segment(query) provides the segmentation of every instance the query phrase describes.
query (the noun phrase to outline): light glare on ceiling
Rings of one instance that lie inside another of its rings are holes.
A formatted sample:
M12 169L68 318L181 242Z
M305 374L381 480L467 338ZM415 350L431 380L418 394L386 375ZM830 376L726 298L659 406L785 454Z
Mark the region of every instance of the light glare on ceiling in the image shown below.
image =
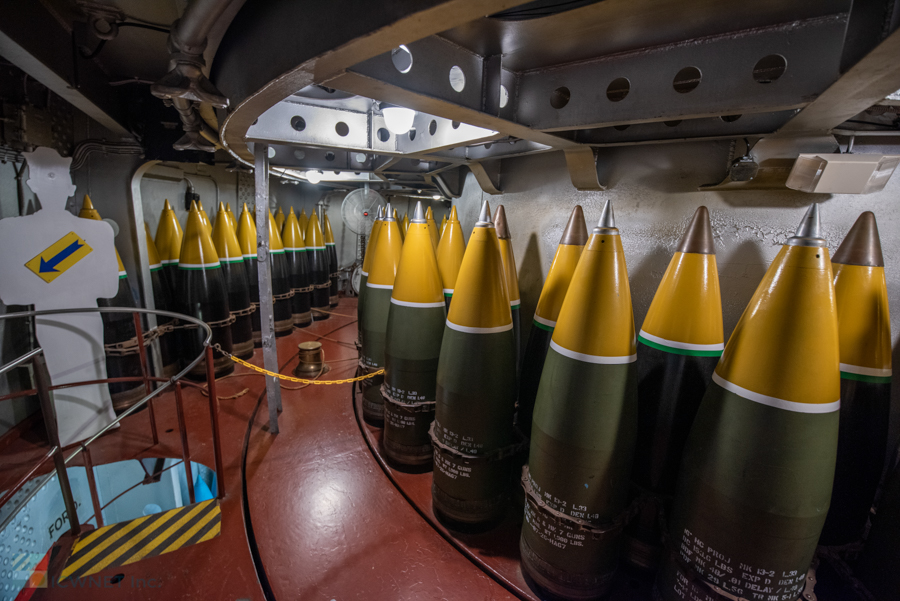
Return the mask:
M395 135L402 135L407 133L412 127L416 112L412 109L401 107L392 106L390 107L383 107L382 112L387 128Z

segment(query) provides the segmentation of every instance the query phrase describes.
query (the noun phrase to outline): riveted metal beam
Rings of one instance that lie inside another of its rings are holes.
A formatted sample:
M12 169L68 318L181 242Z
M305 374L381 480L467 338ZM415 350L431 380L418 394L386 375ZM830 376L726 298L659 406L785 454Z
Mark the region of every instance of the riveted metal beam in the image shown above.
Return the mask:
M502 136L498 132L423 113L417 113L412 128L407 134L395 135L386 127L383 116L370 110L366 111L351 110L338 104L332 107L302 102L290 97L266 111L248 131L247 140L279 145L297 145L327 149L334 154L341 153L375 152L410 155L426 155L442 150L492 141Z
M814 101L777 132L779 136L788 136L829 132L849 119L877 103L900 88L900 30L897 30L851 68Z
M593 146L605 146L626 145L697 139L718 139L764 135L773 133L797 113L796 109L784 111L696 119L634 124L573 132L573 136L576 141Z
M221 129L223 144L233 152L248 160L252 157L245 136L254 121L269 108L306 86L327 81L360 61L389 52L398 46L527 2L529 0L396 0L387 4L365 0L348 0L340 5L339 10L354 19L344 19L339 27L321 27L334 18L334 3L308 3L291 0L271 0L262 3L247 2L234 20L219 48L210 78L230 99L235 109L225 116ZM279 44L265 43L278 38Z
M609 56L574 64L522 73L517 99L516 121L543 132L612 126L621 124L786 110L805 106L837 79L847 15L839 14L769 27L735 32ZM786 60L786 70L774 82L760 83L754 79L754 68L762 58L778 54ZM694 67L699 72L694 90L689 79L677 91L674 82L681 69ZM628 79L627 86L614 100L607 96L607 88L618 78Z
M411 108L417 111L472 125L559 149L577 147L577 144L549 133L540 132L514 122L490 115L477 108L466 106L453 101L434 96L352 71L348 71L327 81L327 85L348 92L372 98L378 98L391 103Z

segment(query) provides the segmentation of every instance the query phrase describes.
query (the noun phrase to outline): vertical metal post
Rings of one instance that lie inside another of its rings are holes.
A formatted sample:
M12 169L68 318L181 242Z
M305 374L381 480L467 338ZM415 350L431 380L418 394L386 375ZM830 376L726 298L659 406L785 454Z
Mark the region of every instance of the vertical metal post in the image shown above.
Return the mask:
M268 145L254 142L255 174L255 198L257 241L258 277L260 301L261 336L265 369L274 372L279 371L276 343L274 332L273 297L269 256L269 176ZM271 434L278 434L278 413L281 409L281 392L279 380L271 376L265 376L269 414L269 429Z
M195 503L195 494L192 473L191 459L185 420L183 411L182 392L181 381L175 383L175 393L176 409L181 439L182 451L182 455L186 478L189 495L189 504Z
M142 374L146 395L152 394L152 388L150 383L146 350L143 343L143 330L141 320L141 314L134 312L133 318L135 329ZM153 399L149 399L147 403L148 411L148 416L150 421L152 438L154 445L159 443L158 433L153 406Z
M207 347L206 351L207 371L207 380L209 396L209 403L211 418L211 428L213 439L217 485L217 498L221 499L225 495L224 472L224 465L222 456L220 431L219 422L219 409L216 384L214 375L213 358L213 352L212 347Z
M55 406L51 397L50 388L51 382L45 359L42 354L37 356L33 359L34 377L42 414L50 445L57 448L53 458L71 531L74 536L78 536L81 532L81 527L78 519L76 507L66 469L65 460L61 450Z
M98 529L103 527L104 523L102 515L102 509L99 498L96 482L94 468L90 451L86 445L82 443L82 455L88 481L89 489L93 507L95 520Z
M149 255L146 243L146 237L141 235L144 230L145 219L141 189L141 183L145 174L161 161L154 160L144 162L132 175L130 183L130 213L132 220L133 231L138 232L137 239L137 273L144 307L151 310L158 309L165 309L168 307L156 307L149 264ZM162 361L159 344L150 344L150 356L154 373L162 374ZM158 326L156 314L146 314L147 326L152 330Z

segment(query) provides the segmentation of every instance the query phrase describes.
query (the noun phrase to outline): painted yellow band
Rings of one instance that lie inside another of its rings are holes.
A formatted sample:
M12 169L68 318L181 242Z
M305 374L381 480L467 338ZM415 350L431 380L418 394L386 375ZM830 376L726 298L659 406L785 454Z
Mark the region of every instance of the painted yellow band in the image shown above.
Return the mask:
M552 339L556 344L575 353L597 357L630 357L636 353L636 341L632 305L625 258L620 236L613 234L592 234L579 260L560 311Z
M583 250L583 246L560 244L557 248L554 258L552 262L537 305L535 315L552 322L557 321L561 307L577 264Z
M397 273L394 283L392 298L401 301L413 303L443 303L443 289L438 267L427 224L413 223L410 227L403 244Z
M719 377L737 386L764 396L795 403L832 404L840 397L840 382L837 316L831 266L827 248L786 246L781 249L755 292L730 338L716 370Z
M458 326L479 329L504 327L512 324L511 312L504 282L503 267L495 230L491 227L476 227L473 231L460 268L448 317L448 321Z
M402 245L398 224L394 221L385 221L378 235L372 254L372 260L368 274L368 286L393 286L400 260Z
M377 239L382 227L383 223L381 220L376 220L374 223L370 233L363 262L362 271L367 274L370 271L372 262L372 258Z
M886 281L883 267L860 266L833 263L834 281L838 319L841 363L880 370L890 370L892 365L891 326Z
M438 244L436 253L440 276L444 289L454 289L461 264L466 250L466 246L460 223L456 220L450 220Z
M642 332L664 340L698 346L722 345L724 341L721 298L715 254L686 253L676 252L671 260L653 299L642 326Z

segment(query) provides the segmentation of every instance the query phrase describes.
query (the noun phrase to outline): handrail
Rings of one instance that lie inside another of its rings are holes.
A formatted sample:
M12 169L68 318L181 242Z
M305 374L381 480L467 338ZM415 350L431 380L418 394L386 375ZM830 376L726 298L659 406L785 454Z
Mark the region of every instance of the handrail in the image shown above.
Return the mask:
M23 364L31 361L35 357L43 352L42 348L39 347L0 367L0 375L8 372Z
M182 446L182 461L186 468L186 476L190 478L190 455L182 406L180 379L187 375L199 362L206 358L207 384L217 479L217 498L224 496L223 464L218 419L218 410L211 343L212 329L200 319L174 312L130 307L89 307L54 310L25 311L0 315L0 322L10 319L81 313L129 313L133 316L142 370L142 377L116 378L52 386L43 355L43 349L39 347L0 367L0 375L29 362L33 362L36 390L17 393L21 395L36 392L41 402L41 408L52 449L0 498L0 507L8 502L51 457L56 465L46 476L39 489L54 476L58 474L72 533L77 536L81 530L65 466L81 453L85 454L85 469L94 470L88 446L100 437L120 424L122 420L147 405L149 413L153 443L158 444L155 415L150 401L175 384L177 410ZM143 381L148 394L130 407L99 432L81 443L68 457L64 457L59 441L55 409L50 395L51 389L112 382L120 380ZM149 375L140 314L165 316L192 324L204 329L206 335L202 345L205 350L199 354L180 372L168 379ZM102 516L95 513L97 526L102 527ZM189 480L190 499L193 503L193 482ZM160 383L156 390L151 390L150 382ZM92 497L96 497L96 490L92 488ZM93 482L92 472L88 481Z
M205 329L207 334L202 346L209 348L212 336L212 330L205 322L187 315L167 311L128 307L92 307L56 310L29 311L0 315L0 321L7 319L52 315L95 312L102 313L140 313L166 316L187 321ZM82 447L88 445L110 430L119 425L120 421L144 406L152 398L158 395L172 384L186 375L204 358L204 354L199 354L187 367L137 402L99 432L86 441L64 460L67 464L82 452ZM28 354L32 357L39 353L32 352Z

